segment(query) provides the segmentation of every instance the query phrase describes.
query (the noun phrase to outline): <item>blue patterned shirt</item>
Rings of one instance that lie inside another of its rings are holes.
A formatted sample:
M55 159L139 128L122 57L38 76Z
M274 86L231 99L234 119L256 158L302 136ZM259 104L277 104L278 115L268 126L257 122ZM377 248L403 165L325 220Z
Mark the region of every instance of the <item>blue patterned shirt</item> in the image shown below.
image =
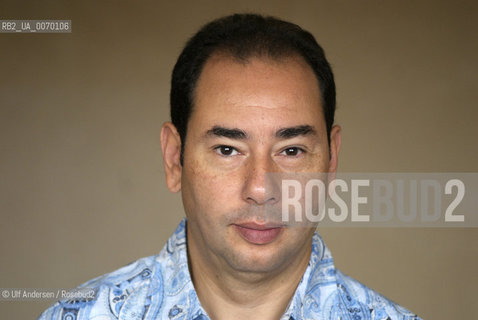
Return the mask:
M102 276L83 284L80 288L92 288L97 292L93 299L59 301L42 313L39 320L84 320L88 319L101 320L111 319L126 320L160 320L164 319L205 320L209 318L201 305L193 285L188 268L185 227L187 220L183 220L160 253L154 256L143 258L116 271ZM314 233L312 251L308 266L281 320L329 319L334 320L406 320L419 319L416 315L397 305L367 287L345 275L335 268L331 255L320 236Z

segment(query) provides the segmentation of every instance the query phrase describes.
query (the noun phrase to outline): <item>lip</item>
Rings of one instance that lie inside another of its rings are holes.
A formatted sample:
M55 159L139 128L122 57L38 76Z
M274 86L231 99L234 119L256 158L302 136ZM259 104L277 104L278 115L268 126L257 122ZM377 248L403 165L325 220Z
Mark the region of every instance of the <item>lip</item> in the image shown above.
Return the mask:
M242 223L234 224L234 227L243 239L253 244L262 245L270 243L277 239L283 229L283 225L275 224L267 223L269 224L260 224L253 222Z

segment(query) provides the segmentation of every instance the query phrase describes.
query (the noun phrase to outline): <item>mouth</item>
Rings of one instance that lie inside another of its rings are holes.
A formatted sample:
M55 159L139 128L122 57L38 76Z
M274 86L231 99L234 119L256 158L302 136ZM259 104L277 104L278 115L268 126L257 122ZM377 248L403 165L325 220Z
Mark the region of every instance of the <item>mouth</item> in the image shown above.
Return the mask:
M243 223L233 224L234 227L239 234L242 238L250 243L258 245L262 245L270 243L277 239L280 234L284 228L284 225L272 224L260 224L253 222Z

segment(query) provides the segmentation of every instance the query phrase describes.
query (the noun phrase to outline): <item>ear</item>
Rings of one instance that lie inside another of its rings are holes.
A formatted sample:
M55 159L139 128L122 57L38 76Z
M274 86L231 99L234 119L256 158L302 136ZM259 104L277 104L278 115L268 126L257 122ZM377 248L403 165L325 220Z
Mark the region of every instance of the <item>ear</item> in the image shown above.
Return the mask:
M335 124L332 128L330 135L330 152L329 169L328 171L334 175L337 169L338 165L338 156L340 148L341 142L341 130L340 126L336 125Z
M162 125L160 139L163 158L163 162L166 176L166 182L168 189L172 192L179 192L181 189L181 181L182 167L180 163L181 143L180 137L178 132L175 126L171 122L167 122Z

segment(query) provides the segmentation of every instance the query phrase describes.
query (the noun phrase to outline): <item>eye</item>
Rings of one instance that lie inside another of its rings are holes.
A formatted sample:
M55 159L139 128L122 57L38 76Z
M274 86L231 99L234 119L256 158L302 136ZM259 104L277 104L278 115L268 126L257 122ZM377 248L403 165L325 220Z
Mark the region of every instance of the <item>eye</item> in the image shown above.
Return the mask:
M214 148L215 152L222 156L233 156L238 154L239 152L233 147L225 145L221 145Z
M302 148L296 147L289 147L285 149L280 153L283 155L292 157L297 156L305 152Z

